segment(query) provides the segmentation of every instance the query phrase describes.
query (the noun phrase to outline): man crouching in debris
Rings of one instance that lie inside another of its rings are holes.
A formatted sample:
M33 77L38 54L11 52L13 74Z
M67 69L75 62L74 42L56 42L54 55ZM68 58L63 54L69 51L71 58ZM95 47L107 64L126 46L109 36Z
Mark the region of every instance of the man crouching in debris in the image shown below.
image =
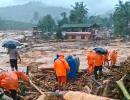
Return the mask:
M63 54L58 54L59 56L57 60L55 60L54 64L54 68L57 78L58 83L58 87L60 90L60 85L62 88L63 85L67 83L67 72L68 70L69 72L70 68L66 60L65 59Z
M27 75L22 72L18 72L12 71L8 72L4 71L0 73L0 88L6 89L5 90L10 92L10 94L13 99L14 100L18 100L17 97L17 92L19 88L19 85L18 80L20 79L24 80L24 81L29 83L29 79Z
M103 55L97 53L95 54L94 63L94 73L95 79L101 78L102 73L103 61L104 63ZM99 76L99 77L98 78L98 76Z

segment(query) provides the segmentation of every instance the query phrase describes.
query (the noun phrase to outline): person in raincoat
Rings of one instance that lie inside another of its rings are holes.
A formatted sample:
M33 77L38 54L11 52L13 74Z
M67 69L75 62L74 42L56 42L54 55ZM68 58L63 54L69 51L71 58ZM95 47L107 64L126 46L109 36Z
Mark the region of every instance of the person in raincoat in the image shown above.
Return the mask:
M115 65L117 62L117 54L118 56L117 50L113 50L110 55L111 65L111 66L115 66Z
M7 55L8 53L10 58L10 63L12 71L14 71L14 68L17 72L18 71L18 67L17 64L18 58L21 63L21 59L17 49L15 48L13 49L8 49Z
M58 83L59 88L61 86L62 86L67 83L67 73L70 69L70 68L66 60L65 59L63 54L57 54L59 55L58 59L54 62L54 70L56 74Z
M98 75L100 78L102 74L102 69L104 61L103 55L98 53L95 53L94 62L94 73L95 79L98 79ZM98 74L99 71L99 76Z
M10 91L11 95L11 98L12 96L13 100L17 100L17 92L19 88L19 85L18 80L21 79L25 81L25 82L29 82L29 79L27 75L22 72L14 72L16 71L7 72L5 71L4 73L4 71L0 73L0 88L2 88L8 91Z
M65 60L67 61L69 57L70 56L72 55L69 54L65 56Z
M88 67L87 71L88 75L91 75L93 73L94 67L94 62L95 56L95 52L91 50L87 55L87 59Z
M75 59L76 67L76 71L78 74L80 64L80 60L78 56L75 54L73 56L74 61Z
M74 60L72 55L69 55L67 61L70 67L70 70L67 75L68 77L68 79L71 79L69 80L73 79L77 80L77 71L76 64L75 60Z

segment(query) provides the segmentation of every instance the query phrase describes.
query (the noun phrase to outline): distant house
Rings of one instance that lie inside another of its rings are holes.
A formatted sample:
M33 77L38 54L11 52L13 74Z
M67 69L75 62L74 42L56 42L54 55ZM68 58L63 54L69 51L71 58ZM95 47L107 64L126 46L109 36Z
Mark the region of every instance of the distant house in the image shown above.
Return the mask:
M87 39L92 37L95 36L95 32L94 29L98 27L100 27L96 24L90 24L92 25L84 24L65 24L61 27L62 29L62 33L65 34L66 38L69 39Z
M33 36L39 35L40 33L39 29L37 29L39 28L35 26L35 28L34 26L32 32Z
M32 34L34 38L40 38L42 36L40 36L42 32L42 30L41 32L37 26L36 26L32 28Z

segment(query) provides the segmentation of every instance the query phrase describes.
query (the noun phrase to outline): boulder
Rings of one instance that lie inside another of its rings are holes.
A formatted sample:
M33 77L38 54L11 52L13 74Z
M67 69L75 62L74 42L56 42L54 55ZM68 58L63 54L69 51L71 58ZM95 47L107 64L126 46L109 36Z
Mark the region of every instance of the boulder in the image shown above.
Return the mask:
M87 94L83 92L77 92L79 91L73 92L74 91L70 91L64 95L64 99L67 100L113 100L115 99L105 98L107 97L102 97L90 94Z
M45 100L46 95L44 94L43 94L40 96L39 97L37 100Z
M92 91L89 87L89 86L86 85L83 89L83 92L90 94Z

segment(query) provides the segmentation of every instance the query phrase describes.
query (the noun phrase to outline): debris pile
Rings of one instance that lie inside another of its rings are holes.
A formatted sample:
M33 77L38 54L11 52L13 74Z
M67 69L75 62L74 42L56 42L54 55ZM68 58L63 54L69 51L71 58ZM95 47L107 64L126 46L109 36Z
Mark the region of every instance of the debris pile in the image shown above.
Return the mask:
M117 81L119 80L124 76L125 76L123 81L126 88L129 94L130 92L130 84L127 83L130 83L130 57L124 62L120 64L122 65L114 68L108 68L109 72L110 73L105 73L102 78L103 79L95 80L93 76L88 76L86 73L86 71L82 71L78 73L78 80L73 80L69 81L65 87L61 87L61 90L66 91L79 91L87 93L89 93L100 96L103 96L115 99L119 99L121 100L125 98L122 91L121 90L117 84L116 80ZM37 71L39 72L33 72L32 75L32 80L34 84L40 88L43 92L48 93L51 91L51 93L54 95L47 95L47 96L45 100L63 100L58 98L62 98L63 96L57 94L58 85L56 81L56 77L54 72L53 69L41 69ZM28 99L26 100L36 100L40 95L35 88L31 87L30 86L28 93ZM55 99L52 99L53 97ZM50 97L51 99L49 99Z

